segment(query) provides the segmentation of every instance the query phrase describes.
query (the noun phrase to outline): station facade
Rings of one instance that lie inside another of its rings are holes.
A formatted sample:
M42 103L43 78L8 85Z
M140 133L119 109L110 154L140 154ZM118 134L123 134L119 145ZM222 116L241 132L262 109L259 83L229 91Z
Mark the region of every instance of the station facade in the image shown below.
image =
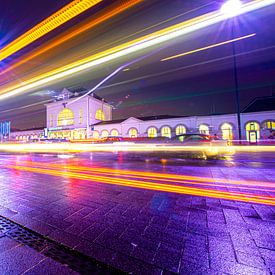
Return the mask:
M29 140L44 137L51 139L83 140L89 138L102 138L110 136L114 137L116 136L137 138L138 137L148 137L152 138L161 136L166 137L171 137L175 135L186 133L198 133L216 135L220 138L227 140L231 140L238 139L237 114L228 114L200 116L179 116L165 115L145 117L131 117L124 119L116 120L112 120L112 113L113 109L111 105L103 99L94 94L92 95L79 95L71 94L67 89L63 89L61 99L45 105L47 116L47 126L43 129L33 129L29 131L11 132L11 140ZM246 107L241 114L241 125L242 139L252 142L263 140L275 139L275 97L257 98Z

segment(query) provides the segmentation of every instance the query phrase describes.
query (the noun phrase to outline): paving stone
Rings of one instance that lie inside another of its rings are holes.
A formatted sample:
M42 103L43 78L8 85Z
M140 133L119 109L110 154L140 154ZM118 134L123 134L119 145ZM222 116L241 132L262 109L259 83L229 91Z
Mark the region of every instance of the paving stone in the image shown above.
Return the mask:
M0 256L0 274L20 274L28 270L36 265L44 259L45 259L45 257L34 250L30 248L23 246L16 246L11 249L6 250L6 251L1 253Z
M23 273L25 275L35 275L39 274L56 275L56 274L63 275L75 275L80 274L72 270L66 266L56 262L53 260L49 258L47 258L43 260L36 265L32 267L28 270Z
M262 257L249 254L238 251L236 251L237 259L238 262L242 264L262 269L265 269L266 267L265 263Z

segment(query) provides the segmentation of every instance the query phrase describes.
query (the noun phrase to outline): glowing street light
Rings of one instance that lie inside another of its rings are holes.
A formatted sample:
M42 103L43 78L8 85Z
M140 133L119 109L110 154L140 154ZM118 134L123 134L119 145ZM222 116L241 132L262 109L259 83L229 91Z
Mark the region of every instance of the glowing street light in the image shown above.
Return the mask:
M234 75L235 95L236 108L237 118L237 122L238 138L240 145L241 143L242 135L241 122L240 105L239 84L237 67L236 52L235 42L232 43L233 57L233 71ZM242 6L242 2L239 0L229 0L223 4L221 8L221 13L225 15L227 19L228 18L231 18L241 14ZM233 21L231 29L231 34L233 40L234 37L234 23Z
M221 12L229 18L232 17L237 16L241 11L242 6L242 2L239 0L229 0L223 4L221 8Z

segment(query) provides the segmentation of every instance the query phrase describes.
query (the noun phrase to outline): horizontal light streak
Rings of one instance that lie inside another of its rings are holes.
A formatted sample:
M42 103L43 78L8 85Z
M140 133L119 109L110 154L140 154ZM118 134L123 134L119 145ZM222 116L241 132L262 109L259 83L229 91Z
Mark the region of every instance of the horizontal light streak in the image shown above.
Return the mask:
M55 176L74 178L74 179L83 180L108 184L115 185L138 188L151 190L158 191L169 192L181 194L209 197L219 199L225 199L241 201L245 202L266 204L271 205L275 205L275 199L270 196L266 196L262 195L260 196L252 194L236 192L230 192L191 187L174 185L161 183L162 184L156 183L140 180L142 181L101 176L91 175L80 173L71 172L62 170L56 170L46 169L31 167L27 167L15 165L6 165L7 168L22 171L44 174Z
M0 55L0 61L1 61L11 55L48 33L80 14L102 1L103 0L75 0L70 3L47 18L13 41L2 49L1 48Z
M14 69L23 64L48 51L62 44L88 30L119 14L133 6L143 1L144 0L130 0L118 6L117 6L99 15L95 18L90 20L86 23L79 27L75 29L73 29L57 38L56 38L45 45L41 46L38 50L33 51L24 58L18 61L14 64L5 69L0 72L0 76Z
M219 11L216 11L172 26L153 33L134 40L86 58L49 72L27 80L21 85L17 85L1 90L0 100L13 96L44 85L61 79L85 70L104 63L126 56L131 54L174 39L181 36L220 22L228 18L224 14ZM238 15L258 9L275 3L275 0L256 0L243 5L238 14Z
M206 50L221 46L231 43L232 43L245 39L250 38L256 35L256 33L252 33L254 34L251 34L243 36L233 39L225 41L219 43L213 44L203 47L189 51L179 54L168 57L161 59L161 61L165 61L181 57L191 54Z
M275 182L265 182L246 180L236 180L220 178L198 177L199 176L182 175L162 173L147 172L143 171L127 170L106 168L98 167L94 167L79 165L78 166L69 164L59 164L47 163L47 167L55 169L69 169L75 171L79 171L87 173L104 173L115 176L120 176L145 178L153 180L170 181L175 182L189 183L196 182L196 184L204 183L206 182L212 184L223 183L223 186L229 187L229 185L245 186L255 186L264 187L275 188ZM45 167L45 163L41 162L24 161L20 161L20 164L26 166Z
M96 143L92 144L74 143L66 142L68 143L0 143L0 151L15 152L47 152L51 153L66 152L130 152L176 152L205 152L211 155L212 153L215 154L218 152L223 153L246 152L275 152L275 145L265 146L256 145L254 146L220 146L216 145L192 146L175 145L159 144L145 143L141 144L129 143L125 144L121 143L115 144L100 144Z

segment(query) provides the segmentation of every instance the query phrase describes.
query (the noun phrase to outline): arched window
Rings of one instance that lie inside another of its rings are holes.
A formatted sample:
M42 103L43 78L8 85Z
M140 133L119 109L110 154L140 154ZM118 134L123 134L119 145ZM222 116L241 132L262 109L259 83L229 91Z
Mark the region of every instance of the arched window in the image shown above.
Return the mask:
M167 126L165 126L161 128L161 135L162 137L166 137L171 138L171 128Z
M67 108L65 108L59 113L58 118L58 126L66 126L73 125L74 123L74 115L73 111Z
M232 131L233 129L232 125L228 123L224 123L221 125L222 139L227 140L232 140L233 138L233 131Z
M260 137L260 126L258 122L254 121L247 123L245 129L246 127L246 137L248 141L253 143L258 141Z
M150 127L147 131L148 137L151 138L157 137L157 129L154 127Z
M100 120L104 121L105 120L105 116L104 112L100 109L99 108L96 112L95 118L98 120Z
M117 129L113 129L111 132L111 136L114 136L115 137L119 135L119 133Z
M183 125L178 125L176 128L176 135L179 135L187 133L186 132L186 127Z
M275 121L273 121L269 120L271 121L266 121L262 123L262 128L266 130L275 130Z
M138 136L138 132L136 128L130 128L129 131L129 137L134 138L136 138Z
M201 124L199 127L199 130L200 134L204 134L209 135L209 126L205 124Z
M107 130L103 130L101 133L101 136L102 138L110 136L109 135L109 134Z
M93 134L93 138L98 139L99 137L99 132L98 131L94 131Z

